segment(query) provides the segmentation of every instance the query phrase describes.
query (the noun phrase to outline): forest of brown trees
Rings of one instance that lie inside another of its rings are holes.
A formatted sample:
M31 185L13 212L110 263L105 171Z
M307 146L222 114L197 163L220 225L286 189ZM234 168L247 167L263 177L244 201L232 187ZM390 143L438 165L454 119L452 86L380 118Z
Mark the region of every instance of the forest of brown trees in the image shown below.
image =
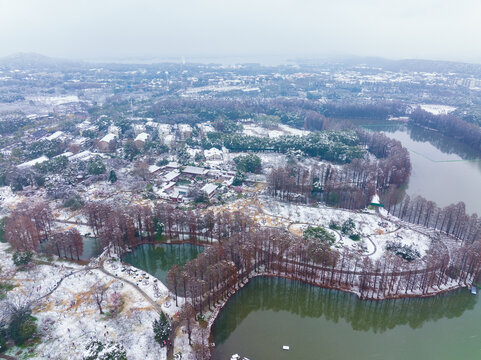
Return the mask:
M69 257L72 259L79 259L83 251L82 237L76 228L61 230L53 229L53 224L54 218L50 208L45 202L40 202L31 206L24 204L19 205L5 221L5 232L7 241L18 251L27 251L42 252L48 255L55 254L61 257Z
M411 165L407 149L403 148L400 142L378 133L369 133L359 130L357 132L362 144L366 146L371 154L376 155L376 160L360 159L354 159L351 163L344 165L340 168L334 165L326 164L311 167L310 169L298 164L275 168L271 172L268 177L269 190L272 195L287 201L300 201L308 203L312 200L325 202L329 205L350 209L358 209L365 208L370 202L374 194L393 186L397 187L406 183L411 172Z
M462 286L477 277L481 270L480 242L459 247L451 252L451 258L445 247L437 242L433 242L425 260L408 262L398 256L388 253L381 259L374 262L369 258L347 249L337 250L322 242L311 241L280 229L254 227L245 232L235 233L230 237L214 243L195 259L187 263L183 270L176 265L168 273L168 285L175 295L185 295L191 299L197 312L202 312L205 307L211 308L217 302L225 298L255 273L295 279L323 287L358 291L360 297L374 299L400 297L409 294L417 294L422 295L435 293L441 286L455 282Z
M435 115L418 108L410 115L411 122L424 127L437 130L448 136L460 139L476 151L481 153L481 130L479 126L465 121L451 114L443 115Z
M467 227L472 227L472 231L460 232L463 206L432 211L443 231L453 235L461 235L458 247L448 250L444 243L434 238L425 258L409 261L390 252L374 262L368 257L346 248L338 249L332 248L329 244L295 235L284 229L262 227L253 221L249 215L242 212L221 212L184 210L165 203L159 203L153 208L137 205L124 208L114 207L104 202L86 204L83 212L103 248L109 244L120 253L141 243L152 242L157 239L161 228L167 238L201 243L206 246L205 251L182 268L175 266L168 272L167 284L176 296L186 296L190 298L197 312L201 312L227 297L250 277L256 274L285 277L324 287L355 291L363 298L375 299L397 297L414 294L421 295L434 294L444 286L457 284L461 286L478 280L481 269L481 243L478 232L474 235L474 222L467 221ZM52 215L44 203L33 205L31 211L21 205L6 221L7 240L19 251L37 251L75 258L81 250L81 238L75 230L52 230ZM417 199L402 216L421 224L426 220L417 209L428 205ZM394 205L387 204L387 209L394 212Z
M458 239L462 242L471 244L481 240L481 219L475 214L467 215L464 202L452 204L443 208L438 207L435 202L429 201L421 196L418 196L413 199L408 195L393 187L381 194L381 200L388 212L408 222L426 227L435 229L452 236Z

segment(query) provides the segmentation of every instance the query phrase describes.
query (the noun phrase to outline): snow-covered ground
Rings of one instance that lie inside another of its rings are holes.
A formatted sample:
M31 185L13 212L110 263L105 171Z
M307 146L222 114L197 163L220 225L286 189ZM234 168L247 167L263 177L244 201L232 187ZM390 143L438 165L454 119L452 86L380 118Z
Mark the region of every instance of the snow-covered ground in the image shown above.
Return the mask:
M427 236L405 227L400 227L393 221L388 221L384 220L373 211L353 212L342 209L336 209L320 205L316 207L281 202L268 198L261 200L263 214L268 215L271 219L262 219L261 222L288 226L289 230L300 235L302 230L309 225L314 226L321 226L328 228L331 221L341 224L349 218L353 220L356 225L356 232L361 235L361 242L357 243L344 236L342 244L346 246L359 247L364 247L366 253L374 260L378 259L383 256L387 242L397 242L403 245L408 245L419 251L421 257L425 255L431 243L431 239ZM263 217L258 215L258 219ZM271 221L275 219L278 221Z
M456 108L456 107L444 105L436 104L420 104L419 107L423 110L427 112L431 113L435 115L445 115L450 113L457 109Z
M7 214L7 212L11 211L12 210L20 203L24 200L24 197L19 195L15 194L9 186L3 186L5 187L0 187L0 217Z
M308 131L302 130L294 128L284 124L279 124L276 129L268 129L264 127L254 124L243 124L243 132L245 135L261 137L268 137L273 138L278 137L284 135L297 135L301 136L306 135L310 132Z
M51 105L55 106L68 103L78 102L80 101L77 95L68 95L66 96L45 96L27 97L27 100L30 100L40 104Z
M49 264L36 265L27 271L17 271L11 259L11 253L7 252L8 244L0 243L0 264L2 271L0 280L9 281L17 286L7 294L7 300L19 303L35 300L45 295L56 286L59 281L63 279L59 286L52 294L37 302L33 309L33 314L37 319L38 331L42 341L34 349L35 359L82 359L86 347L92 340L111 341L123 344L129 359L166 359L166 350L155 341L151 323L158 318L158 313L149 302L134 286L106 274L97 269L91 269L68 262L53 261ZM135 283L162 307L163 311L171 317L175 316L179 309L170 297L166 288L161 282L157 281L159 291L154 290L154 278L148 274L144 276L142 271L133 272L121 271L122 265L117 261L106 261L105 266L107 271ZM174 353L182 352L184 359L192 358L186 337L181 328L174 344ZM94 286L99 283L108 285L108 290L102 305L105 314L101 315L93 296ZM109 315L113 307L112 298L115 293L120 294L123 301L122 310L115 316ZM179 305L184 302L180 298Z

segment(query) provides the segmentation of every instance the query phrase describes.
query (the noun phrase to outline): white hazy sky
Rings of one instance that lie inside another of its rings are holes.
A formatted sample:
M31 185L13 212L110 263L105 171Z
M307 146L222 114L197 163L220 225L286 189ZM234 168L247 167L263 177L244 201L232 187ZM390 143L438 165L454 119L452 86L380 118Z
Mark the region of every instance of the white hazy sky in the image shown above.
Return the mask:
M339 55L379 56L391 58L421 58L481 62L481 22L481 0L235 0L0 0L0 57L19 52L35 52L56 57L83 59L87 60L153 57L177 57L258 56L307 57Z

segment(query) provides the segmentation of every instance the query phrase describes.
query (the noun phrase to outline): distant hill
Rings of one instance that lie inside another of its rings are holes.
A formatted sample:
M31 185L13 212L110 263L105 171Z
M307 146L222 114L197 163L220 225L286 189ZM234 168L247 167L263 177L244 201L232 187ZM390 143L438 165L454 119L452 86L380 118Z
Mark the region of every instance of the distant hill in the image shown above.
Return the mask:
M353 67L356 66L365 65L369 67L378 68L395 72L406 71L429 72L447 73L451 72L460 74L471 75L481 75L481 64L448 61L412 59L395 60L375 57L345 56L347 57L331 58L327 58L320 61L312 60L296 60L300 64L306 64L310 65L321 64L335 64L339 66Z
M48 57L40 54L34 53L17 53L1 58L0 59L0 67L12 69L12 68L19 69L44 68L52 70L53 69L58 69L60 70L64 68L81 67L86 65L86 63L79 61L70 60L54 58Z

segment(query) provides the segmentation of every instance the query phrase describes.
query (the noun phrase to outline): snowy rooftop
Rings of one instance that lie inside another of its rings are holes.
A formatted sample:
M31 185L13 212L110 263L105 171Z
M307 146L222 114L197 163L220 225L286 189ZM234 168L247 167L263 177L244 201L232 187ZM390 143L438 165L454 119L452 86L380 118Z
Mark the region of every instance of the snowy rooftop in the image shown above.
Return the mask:
M91 157L92 155L92 153L88 150L84 150L86 151L83 151L74 155L69 158L71 160L85 160Z
M192 166L186 166L183 171L183 173L195 175L203 175L207 173L209 171L203 168Z
M17 166L20 168L24 168L31 167L37 164L42 163L49 160L45 155L42 155L42 156L33 160L26 162L23 163Z
M156 165L150 165L149 168L149 172L152 173L153 173L161 169L162 168Z
M190 125L186 124L178 124L178 129L183 132L188 131L192 131L192 127Z
M165 168L179 168L179 164L176 162L169 162L166 166L165 164Z
M158 124L158 128L159 132L170 133L171 129L171 125L167 124Z
M50 140L48 141L54 140L60 137L65 134L61 131L56 131L56 132L47 137L46 136L46 140Z
M148 140L149 136L147 133L143 132L139 134L138 134L135 139L135 141L140 141L144 142Z
M213 192L217 189L217 185L216 185L212 183L209 183L205 185L201 188L201 190L206 192L207 194L211 194Z
M110 133L106 135L99 141L102 142L106 142L108 143L114 140L115 140L116 136L114 134Z
M65 152L54 157L54 158L58 158L59 157L64 156L68 158L72 156L73 155L75 155L72 152L68 151L66 152Z
M176 178L180 175L180 172L177 170L173 170L165 175L164 178L165 181L169 182Z

